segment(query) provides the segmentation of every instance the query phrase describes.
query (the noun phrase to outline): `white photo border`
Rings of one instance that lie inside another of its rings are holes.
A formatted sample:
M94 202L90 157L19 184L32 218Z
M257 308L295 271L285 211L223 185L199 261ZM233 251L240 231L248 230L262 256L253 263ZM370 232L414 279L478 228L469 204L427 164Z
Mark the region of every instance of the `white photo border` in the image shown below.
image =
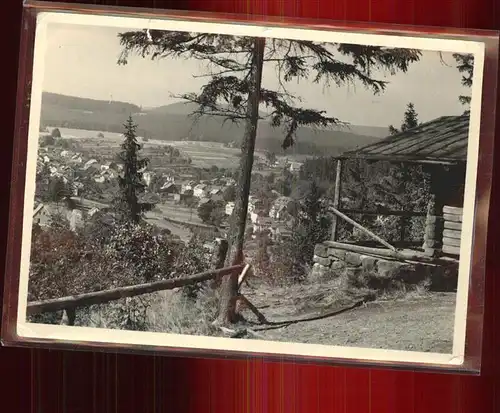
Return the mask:
M179 19L92 15L69 12L38 12L36 27L26 169L26 184L24 194L24 206L16 332L19 337L34 340L52 340L74 344L97 343L126 346L147 346L167 350L180 348L203 351L217 350L282 356L315 357L323 359L339 359L370 362L417 363L424 365L448 365L452 367L462 366L465 358L466 330L469 286L471 278L471 263L476 201L476 189L478 162L485 46L484 42L406 35L367 34L345 31L261 26L257 24L203 22ZM26 321L29 270L34 201L36 165L44 72L47 30L55 23L91 26L115 27L126 29L150 29L225 34L244 36L293 39L407 48L457 53L469 53L474 55L474 80L472 88L464 202L463 220L452 354L447 354L337 346L198 336L151 332L137 332L96 328L35 324Z

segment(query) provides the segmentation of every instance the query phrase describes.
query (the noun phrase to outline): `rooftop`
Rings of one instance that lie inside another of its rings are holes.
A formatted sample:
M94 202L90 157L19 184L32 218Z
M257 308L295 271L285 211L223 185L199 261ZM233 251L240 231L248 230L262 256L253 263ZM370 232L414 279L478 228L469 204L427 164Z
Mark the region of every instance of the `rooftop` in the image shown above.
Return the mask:
M382 160L424 163L453 164L466 162L467 158L468 135L469 131L469 114L458 116L444 116L422 124L417 127L386 138L380 141L355 150L343 153L339 158L352 159Z

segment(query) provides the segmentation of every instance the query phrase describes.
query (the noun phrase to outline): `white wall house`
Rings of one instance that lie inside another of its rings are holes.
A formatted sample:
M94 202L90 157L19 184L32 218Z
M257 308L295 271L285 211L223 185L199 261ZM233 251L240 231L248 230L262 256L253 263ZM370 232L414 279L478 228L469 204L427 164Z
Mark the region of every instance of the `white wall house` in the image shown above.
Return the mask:
M194 196L199 198L203 198L207 197L207 185L203 184L197 184L193 189L193 194Z

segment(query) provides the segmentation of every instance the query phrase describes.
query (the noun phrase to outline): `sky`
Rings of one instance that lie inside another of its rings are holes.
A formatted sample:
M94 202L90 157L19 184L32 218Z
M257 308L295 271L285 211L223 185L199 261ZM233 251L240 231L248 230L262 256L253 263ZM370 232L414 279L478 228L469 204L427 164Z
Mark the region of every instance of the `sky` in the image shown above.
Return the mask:
M128 29L51 24L47 32L43 86L44 91L94 99L123 101L146 107L153 107L178 102L172 95L197 92L207 79L196 77L204 72L204 66L198 61L180 59L167 59L156 61L135 56L130 58L128 65L121 66L116 63L121 50L117 34ZM458 101L458 95L471 92L461 86L461 76L450 53L445 53L440 57L436 51L424 51L420 61L412 65L407 73L386 77L381 73L376 77L390 82L382 94L375 96L360 85L324 88L309 81L289 84L288 90L301 97L304 107L325 110L327 114L354 125L377 126L400 125L406 105L412 101L422 123L446 115L457 115L463 113L464 108ZM273 66L264 69L263 86L267 88L277 88L278 82Z

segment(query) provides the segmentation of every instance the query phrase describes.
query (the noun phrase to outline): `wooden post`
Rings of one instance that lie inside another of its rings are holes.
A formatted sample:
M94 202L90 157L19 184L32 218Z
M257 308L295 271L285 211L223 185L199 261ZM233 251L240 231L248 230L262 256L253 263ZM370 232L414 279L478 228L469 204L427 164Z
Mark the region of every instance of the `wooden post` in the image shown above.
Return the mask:
M63 310L63 313L60 325L75 326L76 312L75 308L71 308Z
M335 182L334 195L333 206L336 210L340 210L341 187L341 183L343 166L342 160L338 158L336 168ZM332 218L331 237L332 242L337 240L338 224L338 218L335 214Z
M444 227L443 222L443 208L445 204L447 196L447 190L446 185L448 184L446 178L447 174L445 170L436 167L429 169L430 175L430 188L431 196L428 203L423 248L427 255L435 257L441 255L443 232Z
M212 260L212 268L217 269L223 268L226 258L228 250L228 240L221 238L216 238L215 242L216 248ZM216 278L211 283L211 287L215 289L220 285L220 279Z

